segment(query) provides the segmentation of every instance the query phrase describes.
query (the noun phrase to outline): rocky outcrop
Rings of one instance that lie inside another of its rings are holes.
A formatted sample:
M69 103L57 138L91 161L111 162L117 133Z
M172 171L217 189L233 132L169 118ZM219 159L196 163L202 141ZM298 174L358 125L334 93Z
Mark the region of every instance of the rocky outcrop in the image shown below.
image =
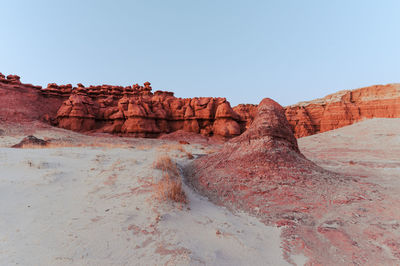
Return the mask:
M20 141L19 143L12 146L10 147L13 148L27 148L40 147L44 147L48 145L49 143L49 142L42 139L40 139L32 135L29 135Z
M199 158L185 168L185 175L192 186L215 202L236 209L240 209L260 216L267 222L277 222L282 219L289 223L283 216L304 206L312 208L319 208L320 200L314 197L306 198L307 194L315 194L313 190L318 186L321 191L326 191L326 182L331 183L342 182L342 178L322 169L304 157L300 152L291 128L285 117L285 110L277 103L270 99L266 98L259 105L253 122L243 134L226 142L220 151ZM329 195L324 195L324 202L329 199Z
M253 122L243 134L225 143L219 151L199 158L184 166L184 175L188 184L217 204L225 206L235 211L245 211L257 217L266 224L281 226L283 257L294 266L291 254L303 254L308 257L308 265L336 265L338 256L345 265L376 263L383 261L390 263L391 259L382 252L367 238L359 238L360 232L355 223L364 228L368 224L374 224L377 220L358 219L367 215L355 215L356 211L362 209L370 211L374 201L370 198L377 193L375 200L384 195L377 192L377 186L363 182L355 178L344 176L324 170L303 156L300 152L290 124L286 120L284 107L269 99L264 99L259 105ZM381 219L382 210L378 210L375 215Z
M96 131L130 136L153 137L179 130L203 134L209 136L216 135L229 138L242 134L239 123L243 122L240 117L234 112L225 98L203 98L183 99L174 97L172 92L157 91L152 93L151 83L147 82L142 86L136 85L125 87L104 85L100 86L91 86L87 88L81 85L73 89L71 95L62 105L58 111L57 116L60 127L77 131Z
M240 124L241 128L242 133L243 132L248 129L257 113L257 105L253 104L240 104L234 107L233 108L234 112L238 114L240 118L241 122Z
M38 120L44 121L56 125L57 123L56 118L56 114L63 101L70 96L61 89L56 88L49 83L49 87L44 89L40 86L33 86L35 85L21 83L19 75L9 75L6 77L0 73L0 97L1 101L0 108L0 121L18 122Z
M227 138L237 137L249 128L258 112L257 105L247 104L241 104L232 108L226 98L215 98L205 97L188 99L176 98L172 92L162 91L152 92L151 84L147 82L142 85L122 86L102 85L86 87L79 83L75 88L71 84L63 85L49 83L46 88L22 83L18 75L4 75L0 73L0 97L4 103L0 105L0 120L14 121L35 120L41 120L60 127L81 132L94 131L129 136L154 137L181 130L188 132L197 133L207 136L220 136ZM306 136L342 127L369 118L383 118L400 117L400 84L390 84L373 86L350 91L343 91L318 99L308 102L302 102L285 108L285 114L294 133L297 138Z
M191 168L196 170L189 175L195 187L208 192L216 192L218 196L224 198L224 191L227 190L247 190L259 189L259 185L250 186L248 182L253 182L252 177L257 177L257 181L262 182L276 178L284 178L288 180L296 180L303 175L301 169L316 168L316 166L305 158L300 152L291 128L285 117L285 110L277 103L270 99L266 98L258 105L256 114L253 122L247 130L238 137L228 141L220 151L214 154L203 157L195 161Z
M400 117L400 84L390 84L386 85L378 85L352 90L346 90L335 93L322 98L307 102L303 102L286 107L286 116L293 129L296 137L302 137L318 133L327 131L345 126L358 122L365 119L376 118L396 118Z
M48 84L46 88L21 83L19 76L13 75L4 76L0 72L0 97L4 103L0 107L0 119L7 121L41 120L66 129L83 132L103 132L126 136L157 137L164 134L182 130L188 132L197 133L207 136L220 136L226 138L231 138L239 135L245 130L246 118L239 115L233 110L225 98L213 98L207 97L187 99L176 98L172 92L162 91L152 92L151 82L146 82L141 86L137 84L130 86L122 86L102 85L85 87L82 83L74 87L70 84L60 85L53 83Z
M278 195L283 191L274 191L274 187L281 183L289 184L311 182L320 175L329 175L328 173L304 157L300 152L291 128L285 117L285 110L277 103L270 99L266 98L259 105L253 122L243 134L225 143L223 147L219 152L199 158L186 168L186 175L190 183L197 189L218 203L234 208L240 208L253 213L255 209L266 214L272 212L280 212L285 208L278 203L283 200ZM291 195L285 199L296 203L295 191L289 188ZM267 193L269 197L262 197Z

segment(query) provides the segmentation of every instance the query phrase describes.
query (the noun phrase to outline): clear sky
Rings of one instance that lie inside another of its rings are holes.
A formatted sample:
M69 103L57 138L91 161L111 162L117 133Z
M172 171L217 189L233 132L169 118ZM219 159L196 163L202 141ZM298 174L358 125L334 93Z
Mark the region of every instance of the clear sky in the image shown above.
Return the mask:
M400 0L306 0L244 1L226 0L194 0L92 1L88 0L6 1L0 0L0 73L20 75L23 82L44 85L51 82L91 85L98 84L128 85L150 81L153 88L174 91L177 97L214 96L226 97L234 105L241 103L258 103L263 97L270 97L285 105L316 98L344 89L352 89L368 85L400 82Z

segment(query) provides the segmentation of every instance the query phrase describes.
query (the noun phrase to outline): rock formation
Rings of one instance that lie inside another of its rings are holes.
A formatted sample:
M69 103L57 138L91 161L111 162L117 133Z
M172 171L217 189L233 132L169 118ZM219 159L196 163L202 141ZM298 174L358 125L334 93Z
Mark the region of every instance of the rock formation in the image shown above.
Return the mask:
M390 264L391 260L368 238L362 238L356 228L363 228L368 223L372 224L377 221L364 221L355 216L356 211L363 208L370 210L369 205L373 204L371 198L377 191L376 185L367 183L324 170L303 156L300 152L290 126L286 119L284 107L269 99L264 99L259 105L253 122L243 134L225 143L220 151L198 158L183 168L187 182L199 192L218 204L225 206L235 211L240 210L256 216L265 223L282 227L282 244L285 259L293 264L290 254L301 253L308 257L307 265L336 265L339 257L343 265L354 265L377 264L383 261ZM375 198L383 196L378 193Z
M197 133L207 136L220 136L224 138L230 138L240 135L246 128L247 118L236 113L225 98L213 98L207 97L187 99L176 98L172 92L162 91L152 92L151 84L147 81L141 86L137 84L125 87L119 86L103 85L86 87L79 83L75 88L71 84L61 85L50 83L46 88L21 83L19 76L13 75L5 76L0 74L0 96L5 104L0 107L0 119L9 121L42 120L63 128L81 132L103 132L126 136L157 137L163 134L182 130L188 132Z
M157 91L152 93L150 83L146 82L143 86L136 85L125 87L104 85L100 86L91 86L87 88L81 85L73 89L68 99L64 101L57 113L57 117L60 127L77 131L96 131L130 136L153 137L179 130L203 134L208 136L215 135L230 138L242 134L240 123L245 123L232 109L225 98L203 98L183 99L174 97L172 92Z
M257 109L257 113L251 126L240 136L225 143L222 149L218 152L198 159L186 169L186 174L190 183L196 188L217 202L230 207L239 208L255 214L262 213L264 217L268 219L269 214L280 215L279 213L284 211L286 207L284 203L291 202L295 209L303 205L314 206L312 202L300 202L301 195L307 192L311 193L314 186L326 177L327 181L332 175L305 158L300 152L291 128L285 117L285 110L277 103L270 99L266 98L260 104ZM331 182L338 182L332 178ZM280 185L284 187L276 190Z
M248 129L251 124L252 123L257 112L257 105L253 104L240 104L234 107L233 108L234 112L235 112L240 116L241 120L242 121L246 121L241 123L241 131L243 132Z
M257 112L257 105L247 104L241 104L232 108L226 98L213 98L207 97L187 99L176 98L172 92L162 91L152 92L151 84L147 82L141 86L137 84L125 87L121 86L102 85L86 87L79 83L75 88L71 84L59 85L52 83L48 84L46 88L22 83L18 75L10 75L6 77L0 73L0 97L3 104L0 105L0 120L12 121L41 120L66 129L83 132L102 132L128 136L157 137L164 134L182 130L188 132L201 134L205 136L221 136L227 139L238 136L248 129L252 123ZM298 138L346 126L364 119L377 117L382 118L400 117L400 84L390 84L373 86L350 91L343 91L318 99L308 102L302 102L285 108L285 113L295 135Z
M64 89L65 88L60 89L49 83L49 87L44 89L40 86L36 86L29 84L22 84L18 75L9 75L6 77L0 73L0 97L1 101L0 108L0 121L18 122L38 120L44 121L55 125L57 124L56 117L57 110L68 96Z
M291 128L285 117L285 110L277 103L270 99L266 98L259 105L253 122L243 134L225 143L221 151L198 159L187 169L187 174L191 183L198 189L214 200L229 206L240 207L253 213L255 207L264 213L279 210L282 199L277 195L283 192L273 190L279 182L284 184L300 183L305 186L314 182L316 176L328 174L323 170L305 158L300 152L295 138ZM252 201L257 197L268 193L270 202ZM286 198L296 204L296 196L292 190L291 195Z
M301 102L297 104L286 107L286 116L294 131L297 138L302 137L318 133L327 131L345 126L358 122L365 119L376 118L396 118L400 117L400 84L389 84L387 85L378 85L352 90L346 90L335 93L322 98L307 102Z
M10 147L13 148L27 148L40 147L44 147L48 145L49 143L49 142L42 139L40 139L32 135L29 135L20 141L19 143L12 146Z

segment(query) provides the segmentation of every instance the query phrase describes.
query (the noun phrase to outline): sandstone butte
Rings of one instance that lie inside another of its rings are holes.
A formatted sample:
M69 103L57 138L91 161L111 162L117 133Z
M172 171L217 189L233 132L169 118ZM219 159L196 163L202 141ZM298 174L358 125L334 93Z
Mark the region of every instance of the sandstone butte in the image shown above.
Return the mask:
M197 133L207 136L218 136L228 139L242 134L251 124L257 112L257 105L249 104L241 104L232 108L226 98L217 98L205 97L184 99L175 97L172 92L162 91L152 92L151 84L147 82L142 86L136 84L124 87L120 86L104 85L84 87L81 83L74 87L70 84L62 85L51 83L45 88L28 84L22 84L18 75L10 75L6 77L0 73L0 95L2 102L0 109L0 120L12 121L41 120L62 128L83 132L102 132L126 136L155 137L178 131ZM323 98L307 102L303 102L285 107L285 113L296 138L314 134L349 125L364 119L379 117L389 118L394 117L400 117L400 84L389 84L368 87L354 90L341 91Z

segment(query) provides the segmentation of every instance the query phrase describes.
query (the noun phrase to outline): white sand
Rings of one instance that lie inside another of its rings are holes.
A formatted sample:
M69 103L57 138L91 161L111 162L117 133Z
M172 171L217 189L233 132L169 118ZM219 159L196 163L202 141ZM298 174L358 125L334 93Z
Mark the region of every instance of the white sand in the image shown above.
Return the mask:
M233 214L224 208L216 206L184 186L190 202L182 211L176 205L168 203L160 203L154 199L151 184L160 178L160 170L154 170L152 166L159 150L152 146L148 149L128 148L72 148L22 149L0 148L0 265L180 265L285 265L289 264L283 259L280 244L280 232L278 228L265 226L256 219L245 214Z
M304 155L319 165L330 170L348 175L358 176L364 179L384 187L393 189L400 193L400 118L376 118L367 120L348 126L334 130L298 139L299 147Z

